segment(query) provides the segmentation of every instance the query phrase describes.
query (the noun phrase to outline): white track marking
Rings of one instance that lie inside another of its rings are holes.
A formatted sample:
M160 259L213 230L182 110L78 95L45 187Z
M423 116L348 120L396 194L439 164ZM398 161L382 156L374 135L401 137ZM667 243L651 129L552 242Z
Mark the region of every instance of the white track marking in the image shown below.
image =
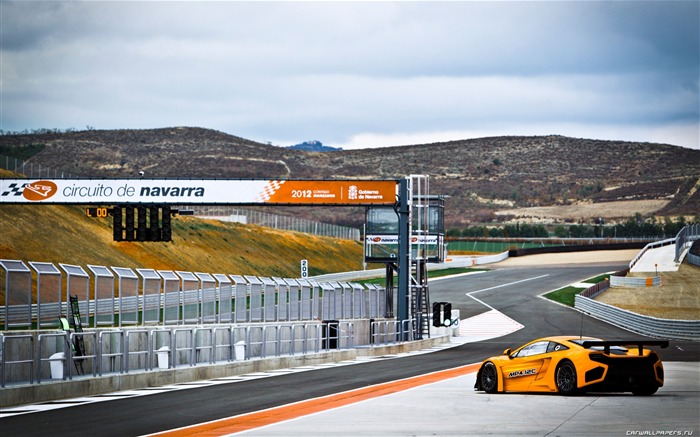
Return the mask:
M460 339L467 343L475 342L500 337L522 329L523 325L494 309L491 310L460 322L459 331Z
M484 302L473 296L474 294L517 284L546 277L550 275L547 274L538 276L478 290L466 293L467 296L485 306L491 310L478 315L461 321L459 329L460 339L466 342L475 342L500 337L522 329L523 325L507 316Z

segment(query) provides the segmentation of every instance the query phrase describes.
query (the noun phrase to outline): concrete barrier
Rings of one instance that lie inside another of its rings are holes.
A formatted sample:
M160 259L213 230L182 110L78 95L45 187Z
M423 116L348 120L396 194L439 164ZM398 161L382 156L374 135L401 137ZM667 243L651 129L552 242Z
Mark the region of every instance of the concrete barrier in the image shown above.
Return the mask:
M610 286L612 287L616 286L627 287L642 287L661 286L661 276L649 277L622 277L611 275L610 278Z

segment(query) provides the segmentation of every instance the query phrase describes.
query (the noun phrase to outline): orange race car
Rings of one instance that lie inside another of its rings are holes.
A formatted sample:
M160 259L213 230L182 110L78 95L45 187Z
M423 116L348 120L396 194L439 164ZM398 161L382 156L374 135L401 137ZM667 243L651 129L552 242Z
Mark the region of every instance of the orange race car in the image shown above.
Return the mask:
M475 390L491 393L502 392L557 392L564 395L571 395L583 392L631 392L636 395L653 395L664 382L663 366L658 353L643 346L668 347L668 341L642 340L618 341L604 341L599 339L574 336L557 336L537 339L514 350L506 349L502 355L489 358L482 363L476 378Z

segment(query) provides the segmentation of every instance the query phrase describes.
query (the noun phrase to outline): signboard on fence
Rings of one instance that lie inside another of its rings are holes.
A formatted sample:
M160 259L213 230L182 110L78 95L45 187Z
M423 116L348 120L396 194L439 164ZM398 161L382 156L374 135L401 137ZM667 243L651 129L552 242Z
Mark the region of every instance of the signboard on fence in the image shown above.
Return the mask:
M31 179L0 179L0 203L45 204L177 204L194 205L198 204L283 205L391 205L396 202L397 180L266 180L214 179L50 179L43 180Z
M308 278L309 274L308 265L308 260L304 259L302 259L300 264L300 268L301 272L300 277L303 278Z

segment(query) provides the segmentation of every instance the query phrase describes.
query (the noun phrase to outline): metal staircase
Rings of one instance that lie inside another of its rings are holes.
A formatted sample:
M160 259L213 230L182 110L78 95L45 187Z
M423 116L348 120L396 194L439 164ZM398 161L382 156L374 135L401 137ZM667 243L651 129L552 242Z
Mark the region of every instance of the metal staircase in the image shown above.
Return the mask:
M428 254L427 245L429 230L429 180L427 175L410 175L409 180L409 190L411 202L410 213L411 233L410 237L411 245L411 275L410 300L411 304L410 313L417 324L417 338L429 337L430 333L429 319L430 307L427 268Z
M430 307L429 288L427 284L427 274L426 263L418 261L412 267L412 271L424 270L422 274L417 273L411 277L420 276L425 283L414 283L411 287L411 313L417 325L417 335L419 339L424 338L430 338Z

